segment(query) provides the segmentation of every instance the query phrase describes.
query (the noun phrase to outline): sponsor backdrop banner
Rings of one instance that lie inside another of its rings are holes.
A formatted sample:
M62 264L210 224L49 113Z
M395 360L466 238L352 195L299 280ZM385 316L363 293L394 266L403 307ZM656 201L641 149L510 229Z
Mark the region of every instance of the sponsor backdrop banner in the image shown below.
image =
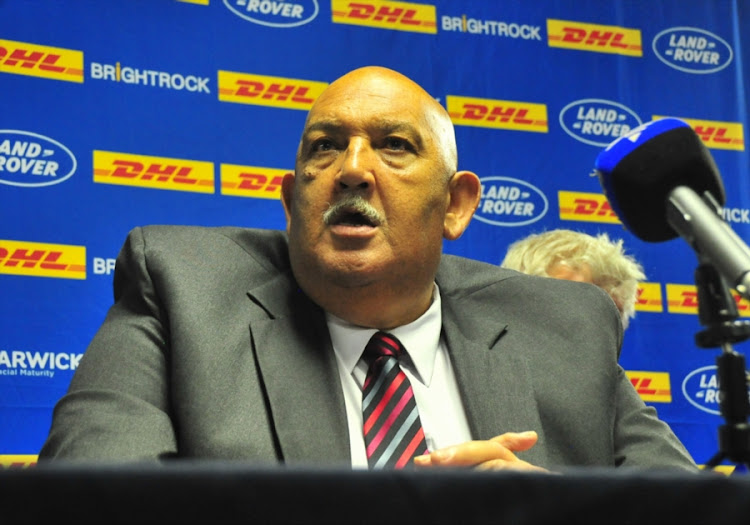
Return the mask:
M50 423L53 406L65 390L89 342L111 304L114 260L130 228L155 223L284 228L279 192L281 176L293 169L296 146L308 108L329 82L350 69L371 64L393 67L416 80L447 108L456 126L460 168L478 173L484 190L478 213L462 239L446 244L444 250L499 265L510 242L545 229L567 228L624 239L626 249L644 264L647 280L642 287L636 317L626 332L621 362L639 392L674 429L700 464L718 452L718 429L725 421L719 410L716 359L722 350L698 348L694 338L701 329L694 276L697 256L682 238L660 243L643 242L621 227L592 171L596 157L612 140L645 122L669 116L686 120L702 138L721 171L727 194L724 218L745 242L750 241L750 164L746 142L750 72L744 59L750 52L750 3L740 0L662 0L658 2L583 0L532 1L236 0L56 0L5 0L0 3L0 445L0 458L5 465L33 465ZM750 319L750 303L733 291L741 322ZM749 347L743 340L733 346L743 356Z

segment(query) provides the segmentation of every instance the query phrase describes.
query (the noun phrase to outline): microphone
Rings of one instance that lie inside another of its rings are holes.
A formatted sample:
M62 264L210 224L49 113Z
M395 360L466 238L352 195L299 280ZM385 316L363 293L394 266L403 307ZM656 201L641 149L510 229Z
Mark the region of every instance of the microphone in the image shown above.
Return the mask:
M661 242L680 236L690 244L701 259L712 263L716 269L743 297L750 299L750 249L722 218L720 211L725 202L724 187L714 160L705 145L688 123L676 118L664 118L645 123L609 144L598 156L595 162L595 170L608 202L627 230L646 242Z

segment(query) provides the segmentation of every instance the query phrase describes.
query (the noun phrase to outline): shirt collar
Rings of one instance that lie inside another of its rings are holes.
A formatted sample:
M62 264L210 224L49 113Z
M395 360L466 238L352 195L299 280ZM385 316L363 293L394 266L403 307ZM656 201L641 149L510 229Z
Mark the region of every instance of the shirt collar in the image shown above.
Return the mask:
M428 387L431 381L441 332L441 300L438 286L435 283L434 287L432 303L426 312L413 322L388 331L402 342L415 368L420 380ZM366 345L376 329L359 327L326 312L328 327L334 349L339 360L345 367L348 372L352 373L360 359Z

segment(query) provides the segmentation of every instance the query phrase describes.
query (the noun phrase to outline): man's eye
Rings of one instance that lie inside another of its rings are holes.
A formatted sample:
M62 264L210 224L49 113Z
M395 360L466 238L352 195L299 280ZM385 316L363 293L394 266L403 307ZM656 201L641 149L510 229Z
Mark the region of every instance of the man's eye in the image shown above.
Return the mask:
M314 142L311 149L316 152L327 151L333 150L335 148L335 144L329 139L319 139Z
M385 141L386 148L393 150L406 150L410 149L410 145L406 140L396 137L388 137Z

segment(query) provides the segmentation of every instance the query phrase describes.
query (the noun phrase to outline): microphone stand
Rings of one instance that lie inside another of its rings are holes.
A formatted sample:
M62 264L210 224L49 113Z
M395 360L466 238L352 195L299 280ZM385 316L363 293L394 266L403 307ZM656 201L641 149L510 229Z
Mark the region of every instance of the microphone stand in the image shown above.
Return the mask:
M696 334L695 339L697 345L702 348L722 347L722 354L716 358L718 379L720 411L726 422L719 427L719 450L705 465L705 469L712 469L726 459L750 468L750 426L747 420L750 413L750 402L748 398L748 386L750 378L745 368L745 357L733 350L732 343L743 341L750 337L750 321L737 321L738 313L736 302L725 281L714 266L702 260L695 272L695 279L697 287L699 316L700 323L707 328Z

